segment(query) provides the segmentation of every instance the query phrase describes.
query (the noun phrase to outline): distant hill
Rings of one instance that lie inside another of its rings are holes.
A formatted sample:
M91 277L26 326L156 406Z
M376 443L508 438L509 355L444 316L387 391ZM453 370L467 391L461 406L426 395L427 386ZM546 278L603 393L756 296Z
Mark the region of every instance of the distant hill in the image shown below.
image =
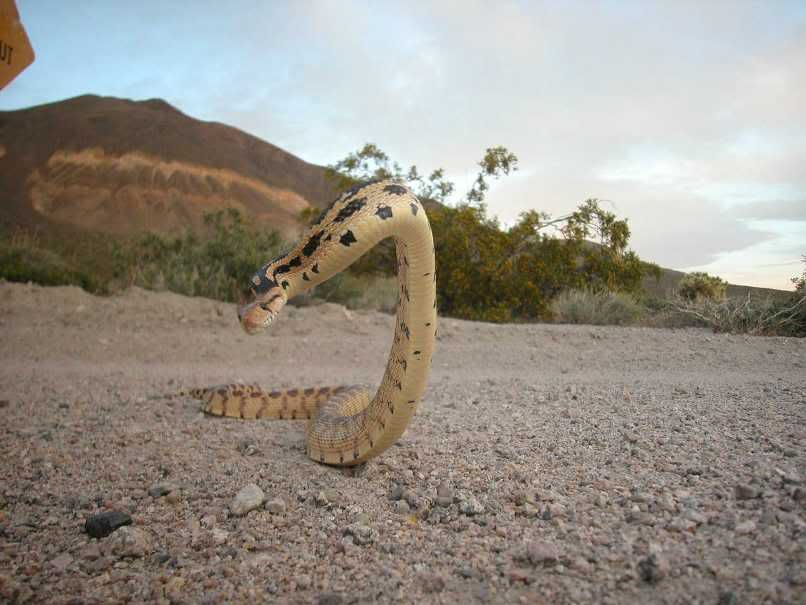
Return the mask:
M644 290L651 296L659 298L668 298L676 292L680 281L686 274L685 272L665 268L661 268L661 274L659 280L652 276L646 276L643 281ZM791 291L740 285L729 284L726 293L729 298L745 298L749 295L755 299L764 299L769 298L776 299L791 296Z
M306 162L269 143L227 125L193 119L160 99L138 101L86 95L62 101L15 111L0 112L0 209L3 223L44 228L70 227L123 235L152 230L164 232L199 226L205 213L228 207L239 208L249 219L289 234L299 229L298 213L309 206L323 207L337 194L325 177L325 168Z

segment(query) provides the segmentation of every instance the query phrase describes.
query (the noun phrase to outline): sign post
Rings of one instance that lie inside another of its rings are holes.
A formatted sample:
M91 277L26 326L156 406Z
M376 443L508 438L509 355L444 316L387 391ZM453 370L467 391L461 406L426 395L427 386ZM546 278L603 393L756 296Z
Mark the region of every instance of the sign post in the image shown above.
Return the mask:
M29 65L34 61L34 52L20 19L14 0L0 0L0 89L4 88L10 82Z

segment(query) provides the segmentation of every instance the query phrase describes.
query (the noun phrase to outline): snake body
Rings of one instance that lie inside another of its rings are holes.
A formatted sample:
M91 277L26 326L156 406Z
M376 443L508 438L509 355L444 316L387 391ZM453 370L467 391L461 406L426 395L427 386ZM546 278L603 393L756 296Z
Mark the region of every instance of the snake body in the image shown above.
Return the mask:
M321 387L267 391L255 385L233 384L188 391L203 402L207 414L243 418L307 418L307 454L312 460L329 465L356 465L379 455L397 441L405 431L418 406L429 376L437 326L435 257L432 234L424 207L406 186L390 181L381 181L358 186L344 193L325 211L291 251L262 266L249 283L249 301L238 309L242 328L252 335L270 326L289 299L336 275L385 238L394 237L397 262L398 300L393 342L382 380L374 396L360 387Z

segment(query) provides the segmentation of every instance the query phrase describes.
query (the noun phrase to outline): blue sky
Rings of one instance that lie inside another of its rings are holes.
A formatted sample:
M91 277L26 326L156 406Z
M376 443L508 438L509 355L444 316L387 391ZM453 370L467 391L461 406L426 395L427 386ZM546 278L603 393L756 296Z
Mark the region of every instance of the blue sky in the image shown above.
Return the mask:
M631 221L633 248L646 259L681 270L705 270L736 283L784 288L802 270L801 255L806 253L806 37L806 2L697 1L693 2L379 2L69 2L18 0L18 8L38 56L34 64L0 93L0 109L14 109L89 93L137 99L161 97L193 117L227 123L263 138L313 163L330 164L369 141L377 144L405 166L414 163L424 171L443 166L464 192L486 147L503 144L520 157L520 172L493 185L488 207L507 224L529 207L561 215L589 196L608 199L608 207Z

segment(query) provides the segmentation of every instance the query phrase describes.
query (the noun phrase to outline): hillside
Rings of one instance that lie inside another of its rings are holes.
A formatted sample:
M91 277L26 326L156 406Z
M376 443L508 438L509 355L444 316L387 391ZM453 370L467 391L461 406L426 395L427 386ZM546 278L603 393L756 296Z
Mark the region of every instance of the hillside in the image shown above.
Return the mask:
M309 206L323 207L336 193L326 180L324 168L306 162L269 143L224 124L193 119L160 99L138 101L86 95L62 101L15 111L0 112L0 200L3 223L44 228L72 227L121 235L153 230L165 232L199 225L205 213L228 207L237 208L252 219L286 233L296 230L298 213Z

